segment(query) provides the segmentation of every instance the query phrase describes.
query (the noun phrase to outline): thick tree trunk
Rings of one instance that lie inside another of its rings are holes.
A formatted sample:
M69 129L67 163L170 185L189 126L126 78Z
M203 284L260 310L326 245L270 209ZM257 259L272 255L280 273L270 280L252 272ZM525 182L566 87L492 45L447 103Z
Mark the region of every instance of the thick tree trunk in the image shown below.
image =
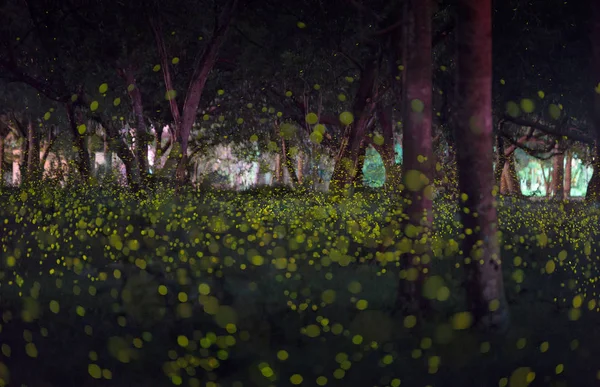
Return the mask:
M592 100L591 113L592 122L594 129L595 137L593 165L593 174L588 184L586 196L586 201L600 201L600 93L596 90ZM597 1L591 1L592 13L592 25L590 38L592 49L592 79L594 87L600 83L600 3Z
M500 192L502 192L502 181L504 169L506 162L506 156L504 144L504 140L501 135L496 136L497 153L497 157L496 164L494 172L494 179L496 186L500 187Z
M137 168L135 155L132 152L119 133L117 128L111 123L107 123L105 128L110 146L110 148L115 150L117 156L123 163L125 167L127 183L130 188L135 191L139 188L139 169Z
M194 70L191 81L185 95L183 107L180 112L174 97L170 99L171 110L176 128L176 139L179 143L181 148L179 154L174 156L179 157L176 171L176 179L178 186L184 185L187 180L188 146L191 130L196 118L197 113L204 87L217 59L218 53L225 39L232 20L238 7L238 0L229 0L224 6L218 18L214 32ZM170 71L169 61L159 23L153 22L153 28L161 60L167 93L174 91Z
M566 152L565 176L565 180L563 193L563 197L566 199L570 198L571 189L572 183L572 153L569 151Z
M401 172L399 167L396 163L395 144L394 132L391 114L391 107L385 108L380 101L377 107L377 112L380 125L382 129L384 141L383 145L381 146L374 144L375 149L379 152L383 162L385 170L385 185L386 189L391 190L398 188L401 176Z
M541 169L542 175L545 191L545 197L550 197L552 190L552 180L551 182L552 176L551 171L549 168L547 175L544 169L544 167L542 164Z
M89 181L91 169L89 153L84 140L84 136L79 133L77 128L79 119L76 116L76 112L74 106L70 103L65 105L69 122L69 126L73 137L72 141L74 146L77 150L78 157L77 160L77 168L81 177L85 182Z
M109 175L112 175L112 159L113 157L112 152L109 146L109 139L107 134L107 130L108 129L104 128L103 143L103 151L105 159L105 173Z
M130 97L133 109L135 120L135 154L140 177L140 181L143 186L147 185L149 176L148 153L148 144L147 139L148 133L148 129L143 112L143 105L141 92L137 86L136 79L132 68L129 67L120 71L121 76L124 78L128 88L128 93Z
M51 126L47 141L42 150L41 151L41 155L40 164L42 171L42 177L45 170L45 166L50 152L57 138L57 132L55 128Z
M282 185L284 184L283 177L284 176L283 171L281 159L281 154L277 153L275 157L275 181L278 185Z
M377 75L377 63L374 61L370 61L361 75L360 84L354 100L353 110L354 122L345 128L344 136L337 156L335 160L334 170L331 178L330 187L330 191L339 192L350 189L356 173L356 165L362 143L371 117L375 106L372 99L374 86Z
M564 180L565 176L564 163L564 153L560 153L553 157L552 187L552 191L555 198L561 200L565 198L564 193ZM559 142L557 143L554 149L558 152L560 152Z
M462 195L460 206L470 208L469 213L461 212L462 221L465 232L463 243L463 251L467 255L465 265L467 277L466 282L468 304L475 323L485 329L504 329L508 327L509 313L505 299L501 264L500 247L497 231L497 217L492 191L494 182L492 142L492 18L491 0L459 0L457 10L458 21L457 28L458 61L457 78L458 121L455 127L455 137L457 141L457 159L459 171L459 188Z
M19 148L20 152L19 167L19 184L22 184L28 180L28 173L27 162L29 158L28 156L30 148L28 138L29 137L27 132L28 122L28 118L26 117L20 121L17 117L13 117L15 123L18 129L20 138L22 140Z
M28 179L35 182L39 181L41 176L40 174L41 170L40 165L40 147L39 128L31 121L29 121L27 127L28 148L27 167L27 173Z
M362 141L360 146L358 155L355 166L355 173L353 181L353 187L364 187L364 165L366 157L366 153L368 146L367 141Z
M594 201L592 202L600 201L600 146L597 142L595 146L594 144L593 153L594 155L592 164L593 168L593 172L588 184L587 188L586 197L586 201ZM598 106L600 109L600 100ZM599 121L597 125L600 124L600 121Z
M27 137L23 137L22 142L20 146L20 150L19 171L19 180L21 185L28 180L27 167L27 162L29 150L29 146L28 144Z
M289 150L285 141L286 140L282 138L282 155L284 158L284 162L290 179L294 187L298 185L298 177L294 168L293 161L289 152Z
M0 188L1 188L5 185L4 176L4 164L5 144L5 136L1 134L0 135Z
M404 254L402 265L408 274L400 285L398 297L399 308L412 312L429 310L429 306L422 294L422 287L428 272L431 249L429 235L432 225L433 172L432 129L432 14L430 1L413 0L409 2L409 16L407 28L408 50L404 114L403 151L403 172L404 198L407 204L406 213L408 217L406 224L412 226L415 232L407 236L412 239L414 253Z
M297 166L296 170L297 170L298 181L301 185L302 184L304 175L304 156L302 152L298 152L297 162Z
M505 156L505 160L501 178L500 193L503 195L519 196L518 197L522 196L522 192L519 179L517 174L514 153L513 151L509 156Z
M155 146L154 155L155 153L153 169L156 170L159 164L157 161L161 158L163 154L162 149L162 137L164 128L160 125L156 125L154 129L155 129Z

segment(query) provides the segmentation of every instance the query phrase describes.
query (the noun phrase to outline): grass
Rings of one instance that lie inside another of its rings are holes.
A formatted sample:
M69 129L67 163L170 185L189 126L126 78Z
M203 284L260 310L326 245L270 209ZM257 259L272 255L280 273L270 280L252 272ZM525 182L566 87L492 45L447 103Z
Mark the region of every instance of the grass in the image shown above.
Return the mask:
M434 262L425 293L432 299L435 314L426 320L396 312L395 297L400 272L396 263L408 246L397 226L403 212L396 199L374 189L357 193L351 198L336 198L323 194L260 190L237 194L229 192L187 192L175 198L167 191L143 197L82 187L66 191L43 188L3 192L0 213L1 262L0 267L0 385L57 386L280 386L297 385L394 386L589 386L598 383L598 308L597 279L598 221L600 210L582 203L531 202L502 199L499 203L506 291L513 323L507 334L492 336L469 330L462 281L460 230L456 205L440 199L435 205Z

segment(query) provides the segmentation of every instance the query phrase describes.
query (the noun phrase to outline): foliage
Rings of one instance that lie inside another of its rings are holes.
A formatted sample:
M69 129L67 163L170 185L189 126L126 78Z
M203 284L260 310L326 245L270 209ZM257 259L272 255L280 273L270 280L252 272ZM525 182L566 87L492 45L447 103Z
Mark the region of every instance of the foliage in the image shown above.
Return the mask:
M467 333L469 315L464 312L459 265L456 261L458 232L454 206L437 202L434 273L424 291L435 300L435 321L394 313L394 292L397 276L407 274L395 267L400 252L410 248L404 236L391 234L389 215L399 216L402 212L375 191L359 193L353 198L333 204L322 194L299 195L283 188L248 192L240 196L225 192L183 193L176 201L166 193L151 197L73 187L68 190L44 188L3 192L3 264L0 301L3 311L0 379L37 385L41 377L52 384L129 383L197 383L206 378L224 384L252 380L256 385L321 380L352 380L352 386L379 383L414 383L429 373L432 382L450 377L460 385L475 380L486 385L518 376L523 370L509 360L516 356L540 378L591 380L580 359L595 348L574 336L555 335L566 323L581 329L595 322L596 313L586 309L595 300L583 297L596 269L588 261L597 244L593 229L587 227L599 214L590 208L582 218L581 207L547 209L527 202L505 202L500 209L506 259L505 274L515 322L508 336L496 339ZM539 344L550 341L548 356L540 356ZM395 248L382 253L375 247L382 243ZM565 373L555 374L554 366L563 363ZM569 353L562 348L570 345L580 349ZM37 373L24 372L34 366ZM578 244L583 250L569 248Z

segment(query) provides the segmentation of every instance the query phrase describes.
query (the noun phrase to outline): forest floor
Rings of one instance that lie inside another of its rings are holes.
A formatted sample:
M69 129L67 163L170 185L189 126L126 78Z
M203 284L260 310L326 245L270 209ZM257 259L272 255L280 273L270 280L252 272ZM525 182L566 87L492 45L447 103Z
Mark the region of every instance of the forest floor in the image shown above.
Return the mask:
M67 386L344 386L600 386L600 297L597 293L600 210L582 203L535 202L503 199L498 206L502 243L503 272L511 317L511 328L502 334L484 334L470 329L461 285L464 278L459 249L460 229L455 205L441 199L436 203L433 269L424 289L435 310L429 319L398 313L395 303L400 274L396 262L411 245L395 227L403 212L396 200L376 191L336 201L324 194L260 191L238 194L223 192L184 195L176 200L167 193L149 197L82 189L72 192L41 189L1 193L0 228L0 386L60 387Z

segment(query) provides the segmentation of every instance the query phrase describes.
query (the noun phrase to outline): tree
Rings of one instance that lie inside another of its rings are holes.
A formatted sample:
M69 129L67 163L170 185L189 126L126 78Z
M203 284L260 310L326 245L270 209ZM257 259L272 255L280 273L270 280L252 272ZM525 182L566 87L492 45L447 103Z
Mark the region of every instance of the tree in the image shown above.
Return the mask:
M155 37L162 68L167 98L169 102L177 142L180 146L179 152L172 152L173 157L178 158L176 177L178 184L182 185L186 180L188 157L188 145L192 127L196 119L204 87L216 62L219 51L224 41L238 7L239 0L228 0L223 7L217 18L211 38L202 53L198 55L199 59L195 61L189 85L186 91L183 104L179 106L176 101L176 97L171 68L162 30L162 23L159 18L161 12L155 12L149 20Z
M459 171L459 189L461 193L459 208L466 208L470 211L460 211L465 236L462 249L465 254L466 286L469 307L474 319L475 323L485 328L506 328L509 321L508 307L505 301L497 223L497 217L492 189L494 182L493 174L492 141L492 38L491 0L459 0L457 10L457 36L458 48L457 87L458 119L455 127L457 142L457 160Z
M433 221L432 207L433 187L432 162L433 158L432 147L432 37L431 28L432 22L431 1L415 0L408 2L408 23L406 31L407 47L405 94L405 123L403 135L403 180L405 188L405 198L408 204L406 209L408 229L415 230L408 235L413 241L416 253L407 255L404 259L408 260L407 266L412 270L417 270L418 275L405 282L404 296L409 296L402 301L414 302L422 299L421 290L428 264L431 258L428 237Z
M593 163L594 171L591 179L589 182L586 196L586 200L592 201L596 201L600 200L600 66L600 37L600 4L596 1L591 1L592 25L590 33L590 38L592 53L591 77L595 91L593 96L591 110L591 119L593 127L594 138L593 153Z

